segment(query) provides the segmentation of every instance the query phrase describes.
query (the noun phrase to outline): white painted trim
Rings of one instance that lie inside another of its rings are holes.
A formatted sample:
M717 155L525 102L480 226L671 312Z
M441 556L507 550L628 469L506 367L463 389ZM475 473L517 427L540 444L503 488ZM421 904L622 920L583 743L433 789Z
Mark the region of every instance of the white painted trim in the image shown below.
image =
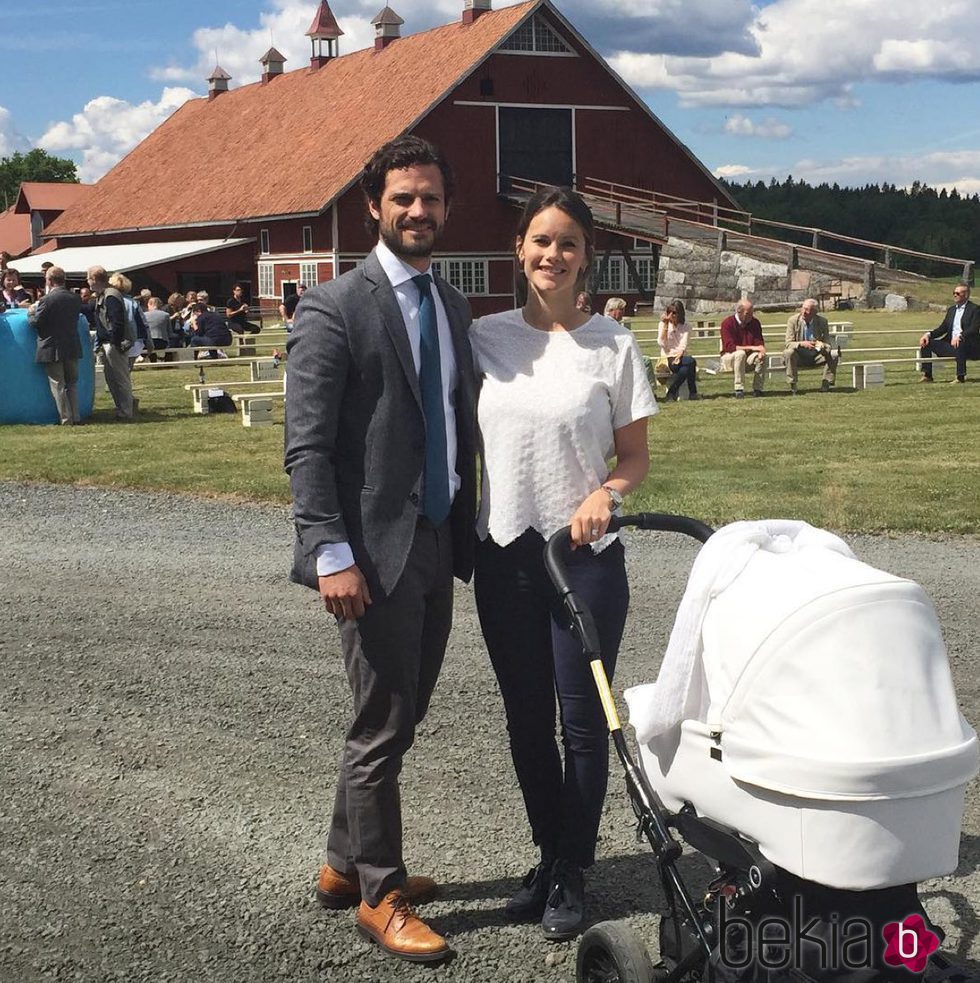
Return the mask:
M271 261L275 262L279 264L286 263L311 262L331 262L334 255L330 252L323 252L321 253L273 254L260 254L260 260L264 262Z
M496 157L495 164L495 175L494 179L497 193L501 191L499 180L501 172L500 149L500 125L499 104L494 104L495 142L495 153Z
M577 131L576 106L571 107L571 143L572 169L572 186L575 187L578 172L577 163Z
M339 248L339 226L338 203L336 200L332 207L332 251L333 275L336 276L339 268L340 257Z
M630 112L632 107L593 105L538 103L494 102L487 101L483 102L464 100L455 100L453 105L474 107L481 106L499 108L553 109Z
M576 58L580 57L577 52L556 52L534 51L523 51L504 49L497 49L493 54L512 56L554 57L567 58Z

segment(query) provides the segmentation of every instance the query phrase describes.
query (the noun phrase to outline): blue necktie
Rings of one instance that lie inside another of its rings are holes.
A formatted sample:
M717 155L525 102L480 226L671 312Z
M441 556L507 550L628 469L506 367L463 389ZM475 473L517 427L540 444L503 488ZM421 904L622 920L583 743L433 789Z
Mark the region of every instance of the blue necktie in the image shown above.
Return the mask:
M420 354L419 383L426 429L423 502L422 513L435 524L442 523L449 514L450 506L445 412L444 408L439 339L435 306L431 291L431 280L427 273L412 278L419 291Z

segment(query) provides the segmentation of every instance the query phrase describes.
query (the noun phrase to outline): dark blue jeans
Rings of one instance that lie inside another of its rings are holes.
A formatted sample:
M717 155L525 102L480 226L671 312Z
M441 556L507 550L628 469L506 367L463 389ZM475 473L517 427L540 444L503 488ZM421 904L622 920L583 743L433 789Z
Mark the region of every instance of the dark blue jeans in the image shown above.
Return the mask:
M669 359L669 366L674 374L667 392L668 396L676 396L682 384L687 383L689 395L697 395L696 368L696 360L690 356L685 354L679 358Z
M490 539L476 545L475 594L482 630L504 703L512 757L534 839L545 859L565 858L585 868L593 863L599 822L608 780L608 731L591 670L580 646L568 628L543 563L544 538L530 529L510 545L501 548ZM600 637L601 659L611 681L630 599L622 544L617 541L597 555L589 548L575 549L569 565L570 581L592 611ZM564 753L564 765L556 739L556 694Z

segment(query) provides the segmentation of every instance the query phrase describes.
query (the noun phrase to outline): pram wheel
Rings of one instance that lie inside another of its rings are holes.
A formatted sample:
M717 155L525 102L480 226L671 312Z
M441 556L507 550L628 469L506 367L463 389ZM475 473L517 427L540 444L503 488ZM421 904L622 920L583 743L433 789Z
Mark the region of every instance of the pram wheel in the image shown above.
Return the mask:
M605 921L590 927L583 935L578 948L576 974L577 983L658 983L664 976L654 969L650 956L642 940L634 930L623 922Z

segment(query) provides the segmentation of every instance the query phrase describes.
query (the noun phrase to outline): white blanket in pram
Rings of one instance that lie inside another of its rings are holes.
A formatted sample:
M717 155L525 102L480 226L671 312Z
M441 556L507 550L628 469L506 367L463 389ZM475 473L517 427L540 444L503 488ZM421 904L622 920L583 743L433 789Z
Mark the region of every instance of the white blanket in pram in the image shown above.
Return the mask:
M700 664L703 645L702 625L712 599L726 589L742 572L753 555L760 550L783 554L811 548L830 549L850 558L855 557L847 544L837 536L801 521L789 520L737 521L720 529L704 544L693 564L686 591L680 604L664 659L656 682L633 687L624 692L630 711L630 723L635 728L638 742L644 744L688 718L702 719L707 709L708 694Z

